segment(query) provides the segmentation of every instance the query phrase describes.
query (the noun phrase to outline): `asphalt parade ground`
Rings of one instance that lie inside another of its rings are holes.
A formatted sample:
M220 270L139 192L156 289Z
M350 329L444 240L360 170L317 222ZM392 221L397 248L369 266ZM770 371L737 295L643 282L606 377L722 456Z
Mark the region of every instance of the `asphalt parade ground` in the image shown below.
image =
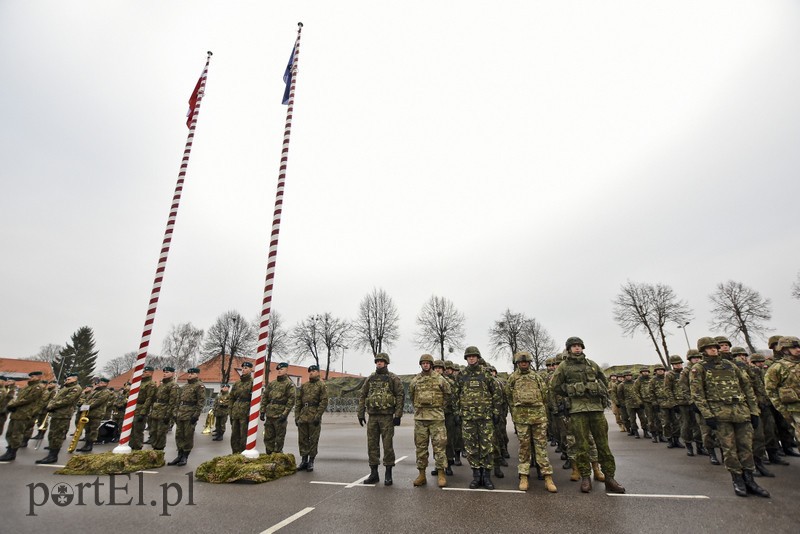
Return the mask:
M33 464L47 452L32 445L19 450L16 461L0 465L0 533L21 532L132 533L178 531L248 534L269 533L500 533L547 532L570 533L599 532L626 533L655 532L796 533L800 531L800 458L790 458L790 466L766 465L777 477L756 479L773 497L735 497L729 475L723 466L712 466L704 456L687 457L685 449L667 449L665 444L629 437L610 424L609 440L617 463L617 480L627 488L627 495L606 495L603 483L593 482L593 493L582 494L552 447L548 447L558 493L550 495L533 475L527 493L517 490L516 457L518 447L509 418L510 460L503 479L493 478L496 490L468 490L471 472L466 460L448 479L448 488L439 489L434 476L428 475L428 486L412 487L416 472L412 419L407 415L395 435L396 463L393 486L383 485L383 467L379 484L361 484L368 474L365 429L358 425L355 414L325 414L315 471L298 473L264 484L209 484L195 480L192 472L202 461L231 452L228 439L216 443L197 429L195 445L186 467L167 467L126 475L92 477L55 475L57 467ZM297 454L297 431L290 418L284 452ZM175 457L174 435L170 432L165 459ZM114 444L94 446L97 453L114 448ZM58 463L64 464L70 455L62 451Z

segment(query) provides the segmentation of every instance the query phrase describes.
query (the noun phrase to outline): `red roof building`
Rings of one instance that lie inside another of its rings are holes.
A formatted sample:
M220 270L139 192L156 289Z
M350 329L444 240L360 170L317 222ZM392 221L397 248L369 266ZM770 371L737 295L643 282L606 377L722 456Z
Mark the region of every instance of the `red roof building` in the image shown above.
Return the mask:
M50 363L41 361L6 358L0 358L0 375L18 379L22 378L27 379L30 372L39 371L43 372L42 380L51 380L55 379L52 367Z

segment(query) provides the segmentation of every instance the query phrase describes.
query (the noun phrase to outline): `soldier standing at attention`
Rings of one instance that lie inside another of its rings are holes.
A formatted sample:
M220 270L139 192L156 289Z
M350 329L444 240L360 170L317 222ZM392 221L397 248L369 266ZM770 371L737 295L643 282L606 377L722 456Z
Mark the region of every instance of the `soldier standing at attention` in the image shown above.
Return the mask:
M230 385L226 383L221 385L221 389L220 393L215 400L213 408L215 427L213 441L222 441L226 429L226 425L229 414L230 402Z
M414 438L416 449L416 463L419 474L412 484L416 487L427 485L426 472L429 456L429 442L433 449L439 488L444 488L447 484L445 473L447 436L446 432L444 411L445 405L451 393L449 384L439 373L433 372L434 358L429 354L423 354L418 361L422 371L413 378L409 387L409 394L415 411L414 420Z
M124 418L124 414L127 403L128 394L131 386L130 382L126 382L121 390L116 395L113 401L113 413L112 418L116 427L115 432L111 440L112 443L118 442L121 432Z
M445 474L452 477L453 473L451 468L455 460L455 435L454 390L454 381L446 375L447 363L443 360L435 360L433 370L443 377L450 387L451 393L445 401L444 414L445 412L445 427L447 435L447 445L445 450L447 461L447 465L445 469ZM439 474L435 468L430 473L435 476Z
M243 362L240 374L240 381L235 383L230 394L231 404L230 418L231 420L231 448L233 454L240 453L245 450L246 444L249 410L252 390L252 374L253 364L250 362Z
M16 398L8 402L7 409L10 414L10 421L6 435L8 446L6 453L0 457L0 461L13 461L16 457L16 450L21 447L24 440L26 430L33 425L33 421L38 407L38 403L44 394L44 389L40 383L42 372L37 370L30 372L27 386L21 389Z
M145 366L143 370L137 401L129 444L132 450L141 450L144 442L144 431L148 421L148 417L151 409L155 392L157 387L152 380L152 374L155 369L151 366Z
M387 486L393 484L392 470L395 463L395 454L393 446L394 428L400 424L403 411L405 395L403 385L399 377L388 371L389 357L386 353L380 353L373 358L377 370L368 377L361 390L357 413L358 421L362 427L367 423L367 443L370 474L368 478L364 480L364 484L373 484L379 481L378 468L380 461L380 443L383 442L385 475L384 482ZM369 414L369 420L365 419L365 414Z
M736 495L746 497L749 492L764 497L769 497L769 493L758 485L753 478L753 472L755 468L752 450L752 429L759 424L759 410L749 380L739 368L730 361L720 357L718 342L709 336L698 339L697 349L703 353L703 361L694 365L691 370L690 383L692 397L707 426L716 431L724 459L724 464L731 474Z
M618 397L621 389L622 397L624 400L629 419L629 435L633 436L637 439L640 439L637 423L637 418L644 432L645 437L649 437L648 430L648 422L647 417L642 400L638 392L637 382L633 380L633 375L631 370L624 371L624 381L621 387L618 391Z
M109 404L112 402L113 394L108 388L109 378L100 377L92 393L87 397L82 408L88 407L88 421L85 426L86 432L86 440L84 446L76 451L78 452L92 452L94 443L97 438L100 424L104 419Z
M174 421L178 401L179 387L174 380L174 375L175 369L170 366L162 368L163 376L161 384L156 389L149 418L150 442L154 450L164 450L166 443L167 433Z
M782 415L784 419L794 430L796 439L800 444L800 339L793 336L781 337L778 343L782 358L772 365L767 371L765 377L765 388L771 402L777 411Z
M533 358L529 352L524 351L516 353L514 359L517 368L511 375L505 386L506 394L519 441L519 459L518 470L520 491L527 491L532 457L532 451L548 492L557 493L557 488L552 479L553 470L547 455L547 408L546 404L547 388L545 381L536 372L531 372L530 367Z
M679 441L680 430L679 425L675 420L673 410L675 404L667 388L666 375L666 370L663 365L659 364L654 367L655 376L651 381L651 390L655 399L654 409L659 413L661 422L660 434L668 443L667 448L683 448L683 444Z
M36 461L37 464L55 464L58 460L58 455L69 430L71 419L76 407L76 403L81 393L81 389L77 381L78 374L74 373L69 373L66 378L64 383L55 396L48 404L46 409L50 416L50 426L48 434L48 455L44 458Z
M592 488L590 477L592 473L589 454L590 436L594 438L607 492L614 493L625 493L625 489L614 478L616 469L615 460L608 444L608 424L605 418L604 411L608 402L607 383L605 375L596 363L586 357L584 353L585 345L579 337L569 337L565 345L568 353L566 358L555 371L552 384L553 389L565 396L569 402L570 424L577 448L575 459L581 476L581 492L588 493Z
M636 389L644 406L645 414L648 422L648 426L643 428L643 436L646 438L652 438L652 443L658 443L661 425L660 416L656 409L657 405L651 389L651 382L650 369L647 367L642 367L639 371L640 375L636 381Z
M326 384L320 379L319 368L316 364L308 367L309 381L301 385L295 409L295 422L298 428L298 441L301 463L298 467L298 471L302 470L313 471L315 458L318 452L318 445L321 428L321 421L328 404L328 396Z
M776 424L773 415L773 407L766 389L766 383L765 376L766 370L765 357L759 353L755 353L749 358L754 372L759 378L761 386L757 392L754 387L754 391L761 410L761 426L763 426L765 438L765 446L769 462L774 465L790 465L790 463L780 458L778 452L780 445L778 437Z
M684 372L683 365L683 359L678 355L672 355L669 359L672 369L665 375L665 384L668 395L674 405L672 409L676 414L676 420L680 426L680 437L684 440L687 456L694 456L693 442L697 443L698 455L702 446L700 430L694 413L688 379L688 372Z
M260 411L260 418L264 423L264 439L266 454L283 453L288 417L295 405L296 388L288 376L288 363L282 362L276 365L277 379L268 384L262 396Z
M177 408L175 416L176 425L175 440L179 455L167 465L185 466L189 455L193 448L195 428L206 401L205 387L198 377L200 370L196 368L189 368L187 372L187 384L180 388L178 395Z
M473 472L473 480L469 483L470 490L482 486L488 489L495 489L491 479L494 429L494 422L500 420L500 393L497 389L496 382L484 368L479 365L480 352L476 346L470 346L465 349L464 357L468 364L458 377L458 403L459 413L462 420L462 430L466 455Z
M57 392L57 382L53 380L48 383L42 383L47 386L40 402L41 406L41 410L36 417L36 423L38 427L45 421L48 412L47 407L49 403L55 396ZM38 432L34 439L39 440L43 439L46 428L43 430L38 430Z
M445 375L450 381L452 393L451 400L452 407L453 443L453 449L454 453L453 460L453 465L458 466L462 466L461 457L464 450L462 427L462 420L458 412L457 403L457 390L458 376L460 369L452 360L445 360ZM448 431L448 439L450 439L450 434Z

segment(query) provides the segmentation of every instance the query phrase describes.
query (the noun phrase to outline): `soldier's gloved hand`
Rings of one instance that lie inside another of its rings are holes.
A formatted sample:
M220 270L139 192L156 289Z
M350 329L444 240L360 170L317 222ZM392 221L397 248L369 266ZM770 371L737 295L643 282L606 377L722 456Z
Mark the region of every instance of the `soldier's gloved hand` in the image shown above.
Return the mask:
M705 422L708 427L714 430L717 430L717 418L715 417L705 418Z
M399 426L401 423L401 417L394 417L393 420L393 425L395 426Z
M366 419L363 417L358 417L358 421L361 427L363 427L366 423Z
M321 420L320 419L316 419L313 421L313 425L315 426L319 426L321 422Z
M283 415L278 418L279 422L286 422L288 418L288 415Z
M492 423L496 425L500 423L500 416L498 415L492 415Z
M261 412L259 416L260 421L264 422L266 417L264 412Z
M756 415L752 415L750 416L751 422L751 424L754 429L758 428L760 421L760 417Z
M196 425L198 421L198 418L192 418L190 421L190 422L192 425Z

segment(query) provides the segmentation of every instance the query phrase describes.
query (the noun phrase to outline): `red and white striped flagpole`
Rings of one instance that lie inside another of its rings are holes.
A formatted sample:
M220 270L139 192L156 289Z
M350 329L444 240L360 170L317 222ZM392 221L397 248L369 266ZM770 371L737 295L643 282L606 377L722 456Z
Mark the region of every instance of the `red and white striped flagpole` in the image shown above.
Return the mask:
M189 160L202 99L204 95L209 64L212 54L209 50L203 72L198 83L197 99L193 111L189 125L189 130L166 228L158 262L153 286L147 312L131 383L131 387L127 401L119 443L113 450L114 453L127 454L132 451L128 444L132 428L134 414L140 389L141 381L162 284L184 182Z
M265 372L265 361L269 323L270 319L274 274L276 262L278 241L286 176L295 92L301 32L303 24L298 22L297 36L293 53L292 75L278 179L275 204L268 256L266 279L263 298L258 339L257 355L251 397L247 434L246 447L242 453L245 457L253 459L259 456L256 446L261 396Z

